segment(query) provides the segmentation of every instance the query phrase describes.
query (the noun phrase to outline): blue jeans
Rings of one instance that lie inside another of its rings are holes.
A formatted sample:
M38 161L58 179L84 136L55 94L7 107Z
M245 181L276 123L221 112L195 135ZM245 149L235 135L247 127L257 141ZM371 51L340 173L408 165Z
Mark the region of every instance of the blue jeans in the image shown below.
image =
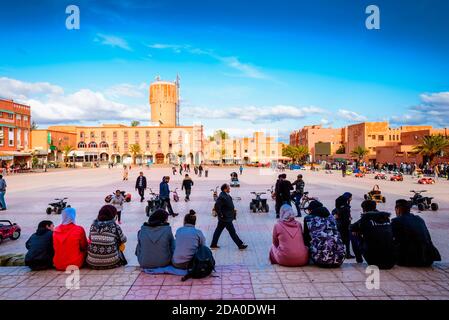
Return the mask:
M4 196L5 195L5 191L1 191L3 192L0 192L0 205L2 209L6 209L6 204Z
M297 215L300 216L301 216L300 206L302 197L304 195L301 193L294 193L293 198L295 205L295 206L297 210Z

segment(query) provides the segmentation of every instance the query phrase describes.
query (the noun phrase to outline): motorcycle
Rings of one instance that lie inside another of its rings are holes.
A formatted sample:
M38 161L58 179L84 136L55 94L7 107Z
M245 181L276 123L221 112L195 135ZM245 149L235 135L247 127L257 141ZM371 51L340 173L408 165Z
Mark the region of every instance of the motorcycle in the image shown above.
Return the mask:
M70 207L70 205L67 205L67 201L64 201L68 199L67 197L61 199L55 198L56 202L49 203L49 207L46 210L47 215L49 215L53 213L57 214L61 214L64 209L68 207Z
M260 212L269 212L269 206L267 203L267 199L263 199L261 196L267 193L263 192L251 192L252 195L253 193L256 197L256 198L251 200L250 205L250 210L254 211L253 212L253 213Z
M152 215L157 209L164 209L165 211L166 203L161 199L160 199L159 195L153 192L151 188L150 189L149 188L150 192L149 191L150 197L148 201L147 199L147 205L145 209L146 214L148 217Z

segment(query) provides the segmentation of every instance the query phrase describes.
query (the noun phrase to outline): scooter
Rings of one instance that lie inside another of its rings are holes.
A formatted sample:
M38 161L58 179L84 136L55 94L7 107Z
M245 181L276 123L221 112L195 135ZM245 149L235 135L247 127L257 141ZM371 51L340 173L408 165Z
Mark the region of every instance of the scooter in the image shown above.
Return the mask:
M67 197L64 198L60 199L56 199L55 198L56 202L49 203L50 208L49 206L46 210L46 213L49 215L53 213L57 214L61 214L63 210L67 207L70 207L70 205L67 205L67 201L64 201L68 199Z
M267 203L267 199L262 199L261 195L267 194L264 192L251 192L252 195L253 193L256 197L256 198L251 200L250 206L250 210L254 211L253 212L253 213L260 212L269 212L269 206Z
M151 191L149 192L150 196L149 200L147 200L147 204L148 203L145 209L146 214L148 217L152 215L157 209L164 209L165 211L166 204L164 203L166 202L161 199L160 199L159 195L153 192L151 188L149 189Z
M210 191L212 191L213 198L214 202L216 202L218 198L218 187L219 189L218 185L215 189L210 189Z
M423 211L431 209L433 211L437 211L439 207L437 203L433 202L432 201L433 197L428 197L422 196L422 193L427 192L426 190L417 191L413 190L409 191L415 194L411 197L411 201L409 201L410 207L417 206L417 207L419 211Z

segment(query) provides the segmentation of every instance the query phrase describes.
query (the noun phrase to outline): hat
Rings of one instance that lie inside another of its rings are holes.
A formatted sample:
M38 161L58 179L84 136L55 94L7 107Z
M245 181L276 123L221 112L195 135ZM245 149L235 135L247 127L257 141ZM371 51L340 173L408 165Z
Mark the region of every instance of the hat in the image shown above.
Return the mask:
M323 207L323 204L317 200L314 200L309 203L309 205L304 209L308 210L312 210Z

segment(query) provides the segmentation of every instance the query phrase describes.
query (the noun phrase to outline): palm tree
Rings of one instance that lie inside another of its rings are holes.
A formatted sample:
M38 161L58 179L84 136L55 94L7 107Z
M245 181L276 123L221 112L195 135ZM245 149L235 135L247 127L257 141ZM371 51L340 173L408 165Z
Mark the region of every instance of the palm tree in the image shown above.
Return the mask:
M136 127L140 125L140 121L137 121L135 120L131 122L131 127Z
M295 162L300 161L302 160L309 155L308 147L300 145L301 146L294 146L288 145L283 149L282 154L284 156L290 157Z
M442 135L432 135L430 136L423 137L422 142L418 145L414 147L414 151L423 156L423 158L427 158L431 165L436 156L440 156L445 151L449 151L449 139Z
M355 158L359 161L363 160L369 153L369 150L366 148L361 146L357 146L356 148L351 151L350 155Z
M64 161L66 164L67 167L67 163L70 152L72 152L74 149L74 147L69 145L65 145L67 146L64 146L63 151L64 157Z
M130 151L132 156L133 164L136 165L136 159L137 155L141 154L141 148L139 144L133 144L129 146L129 151Z

